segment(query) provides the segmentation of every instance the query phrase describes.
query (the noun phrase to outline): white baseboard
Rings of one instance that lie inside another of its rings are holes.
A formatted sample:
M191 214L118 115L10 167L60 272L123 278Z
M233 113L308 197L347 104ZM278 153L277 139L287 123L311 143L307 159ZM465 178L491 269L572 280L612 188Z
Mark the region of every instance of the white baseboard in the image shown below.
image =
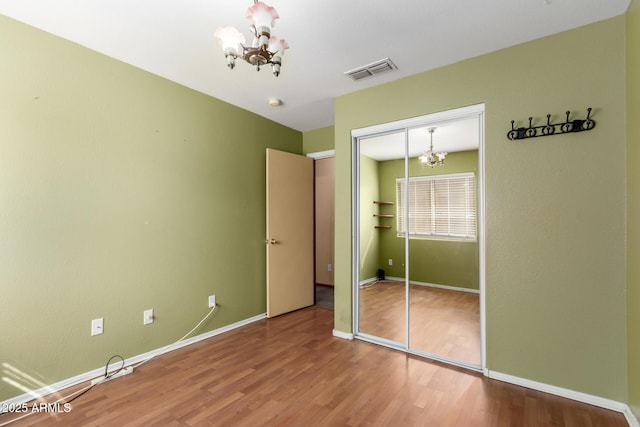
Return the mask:
M486 370L484 374L490 378L509 383L558 396L600 407L606 409L622 413L625 417L630 427L640 427L638 420L634 415L629 406L624 403L592 395L534 381L490 370Z
M452 286L435 284L431 283L411 281L411 284L422 286L437 288L454 291L471 293L478 294L480 293L479 289L475 289L460 287L456 287Z
M337 329L333 329L333 336L343 339L349 340L353 340L355 338L354 337L353 333L348 333L336 330Z
M423 286L455 291L473 293L478 294L480 293L479 289L474 289L461 287L457 287L445 285L435 284L432 283L415 281L411 280L410 283L414 285ZM388 276L385 280L400 281L404 281L404 278L398 277Z
M640 427L640 407L632 406L630 406L631 412L630 416L634 421L633 423L630 421L629 416L625 415L631 427Z
M372 277L374 278L364 279L366 280L361 280L359 284L361 287L366 285L377 281L378 280L377 277Z
M105 368L101 367L55 383L26 393L4 401L0 402L0 406L6 406L19 405L51 394L56 393L73 386L93 379L104 375ZM266 318L266 313L258 315L184 340L178 343L170 344L166 346L135 356L126 359L124 367L132 366L150 358L166 353L223 333L249 324ZM121 361L108 366L109 372L122 367Z

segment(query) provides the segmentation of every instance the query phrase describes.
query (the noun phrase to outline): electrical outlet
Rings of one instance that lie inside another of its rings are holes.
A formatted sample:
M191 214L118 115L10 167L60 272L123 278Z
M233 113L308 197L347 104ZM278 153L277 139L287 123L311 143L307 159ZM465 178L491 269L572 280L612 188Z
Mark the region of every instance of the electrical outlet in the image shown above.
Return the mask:
M154 316L153 309L148 309L150 310L145 310L143 314L143 324L145 325L153 323L154 320Z
M100 335L98 334L103 334L103 318L99 318L97 319L93 319L91 323L91 336Z
M388 265L391 266L393 265L393 261L392 259L388 259Z
M208 304L209 308L215 308L216 306L216 296L214 295L212 295L208 297Z
M330 272L332 271L332 264L328 264L327 271Z

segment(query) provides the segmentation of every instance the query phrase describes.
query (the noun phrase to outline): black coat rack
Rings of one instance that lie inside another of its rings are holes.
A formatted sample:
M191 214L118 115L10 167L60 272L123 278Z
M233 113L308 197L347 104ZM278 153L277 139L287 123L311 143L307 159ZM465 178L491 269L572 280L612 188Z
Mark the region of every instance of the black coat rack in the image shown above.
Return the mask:
M547 125L533 126L532 122L533 118L529 116L529 127L523 127L515 128L515 121L511 120L511 129L507 134L508 139L512 140L516 140L536 137L549 136L559 134L572 133L586 131L593 129L597 123L590 118L592 108L587 108L587 116L585 120L579 119L570 120L570 111L566 111L566 121L563 123L558 123L552 124L550 121L551 114L547 114Z

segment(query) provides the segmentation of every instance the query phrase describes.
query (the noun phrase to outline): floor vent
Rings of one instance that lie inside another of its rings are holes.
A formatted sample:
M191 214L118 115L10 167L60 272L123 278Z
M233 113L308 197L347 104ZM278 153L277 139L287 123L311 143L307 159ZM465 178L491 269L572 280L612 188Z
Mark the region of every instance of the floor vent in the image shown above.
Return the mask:
M397 70L397 66L388 58L386 58L367 65L350 70L343 73L350 78L355 81L365 78L370 77L386 72L390 71Z

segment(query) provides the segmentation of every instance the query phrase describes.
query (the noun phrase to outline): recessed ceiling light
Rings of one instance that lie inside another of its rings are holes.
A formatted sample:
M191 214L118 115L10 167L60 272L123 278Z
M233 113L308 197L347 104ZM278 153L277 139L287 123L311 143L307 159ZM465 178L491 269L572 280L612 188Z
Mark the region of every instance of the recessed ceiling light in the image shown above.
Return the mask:
M269 105L273 107L277 107L282 105L283 103L281 99L275 98L269 98L268 101Z

